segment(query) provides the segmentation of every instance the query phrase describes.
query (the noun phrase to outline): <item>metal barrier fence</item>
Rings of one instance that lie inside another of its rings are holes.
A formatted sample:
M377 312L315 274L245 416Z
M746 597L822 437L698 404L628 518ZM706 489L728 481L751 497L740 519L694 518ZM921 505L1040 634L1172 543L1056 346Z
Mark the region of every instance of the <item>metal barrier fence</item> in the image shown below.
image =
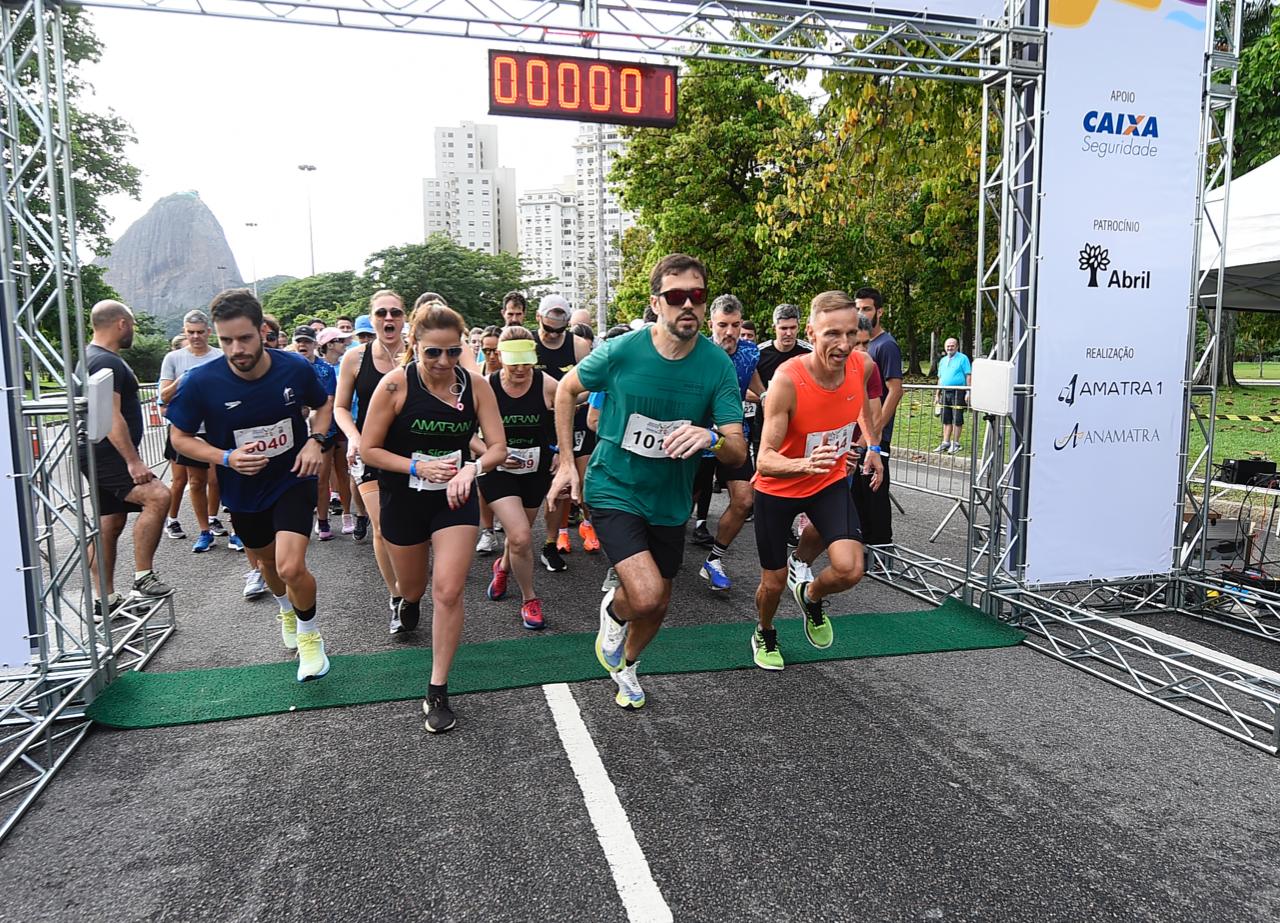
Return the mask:
M142 442L139 448L139 454L146 463L160 478L164 478L170 464L164 453L167 434L167 423L160 411L158 401L159 383L140 384L138 397L142 406L144 428Z
M945 498L954 501L929 540L934 541L958 511L966 515L975 431L981 432L980 420L967 407L968 387L948 388L925 384L907 384L896 412L891 448L891 490L907 489ZM943 445L943 409L964 415L958 440L959 447L953 451ZM895 496L894 505L902 509Z

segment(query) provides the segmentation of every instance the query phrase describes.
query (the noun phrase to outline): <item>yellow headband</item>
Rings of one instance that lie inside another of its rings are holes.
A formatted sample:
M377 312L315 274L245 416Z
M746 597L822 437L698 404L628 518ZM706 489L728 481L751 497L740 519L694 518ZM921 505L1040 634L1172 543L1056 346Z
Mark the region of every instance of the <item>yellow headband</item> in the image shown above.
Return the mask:
M535 341L530 339L507 340L499 342L499 350L503 363L512 365L523 364L537 364Z

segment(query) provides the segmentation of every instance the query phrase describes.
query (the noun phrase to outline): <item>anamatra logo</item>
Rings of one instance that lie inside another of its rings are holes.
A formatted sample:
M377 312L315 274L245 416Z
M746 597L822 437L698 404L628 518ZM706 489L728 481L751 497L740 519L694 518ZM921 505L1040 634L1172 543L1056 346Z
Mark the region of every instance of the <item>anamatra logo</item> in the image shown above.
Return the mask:
M457 434L470 432L472 424L469 420L465 422L415 418L411 424L411 432L427 434L436 433Z

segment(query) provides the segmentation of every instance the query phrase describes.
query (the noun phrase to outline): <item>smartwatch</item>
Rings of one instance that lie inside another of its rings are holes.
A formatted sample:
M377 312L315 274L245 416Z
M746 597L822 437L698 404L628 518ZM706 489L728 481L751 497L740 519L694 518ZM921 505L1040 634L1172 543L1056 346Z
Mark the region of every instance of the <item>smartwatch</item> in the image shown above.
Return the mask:
M322 434L316 433L310 433L307 438L309 440L314 440L319 444L323 446L324 442L326 441L326 437Z

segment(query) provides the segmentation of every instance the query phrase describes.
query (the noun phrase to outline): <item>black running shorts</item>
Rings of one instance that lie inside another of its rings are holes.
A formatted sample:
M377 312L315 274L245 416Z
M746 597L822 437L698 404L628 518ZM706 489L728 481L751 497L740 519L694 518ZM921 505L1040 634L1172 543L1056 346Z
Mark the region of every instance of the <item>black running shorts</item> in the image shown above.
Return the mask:
M164 453L164 457L174 464L180 466L207 470L210 465L206 462L197 460L181 454L173 446L171 440L170 433L166 430L166 439Z
M436 531L455 526L479 527L479 491L474 484L467 501L455 511L449 508L446 489L436 490L412 490L406 485L388 490L385 485L380 492L381 531L384 541L399 546L413 546L428 541Z
M863 541L857 512L845 479L842 478L810 497L800 498L779 497L755 490L754 520L756 541L761 567L765 570L780 570L787 566L787 543L794 520L801 513L805 513L827 546L841 540Z
M142 506L126 499L136 486L122 457L114 449L109 453L99 453L96 457L96 498L99 516L108 516L135 513L142 511ZM84 451L79 451L80 466L84 477L88 478L88 457Z
M527 474L516 474L500 469L492 471L479 478L478 483L485 501L491 504L498 500L513 496L519 497L525 510L540 507L545 500L552 478L549 466L546 471Z
M653 557L661 576L666 579L674 579L682 564L685 542L685 530L683 526L657 526L647 523L643 518L628 512L592 507L591 521L606 556L615 565L647 550Z
M313 477L300 480L287 489L268 510L253 512L230 512L234 530L246 547L255 551L270 546L279 532L288 532L310 537L317 496L317 480Z

